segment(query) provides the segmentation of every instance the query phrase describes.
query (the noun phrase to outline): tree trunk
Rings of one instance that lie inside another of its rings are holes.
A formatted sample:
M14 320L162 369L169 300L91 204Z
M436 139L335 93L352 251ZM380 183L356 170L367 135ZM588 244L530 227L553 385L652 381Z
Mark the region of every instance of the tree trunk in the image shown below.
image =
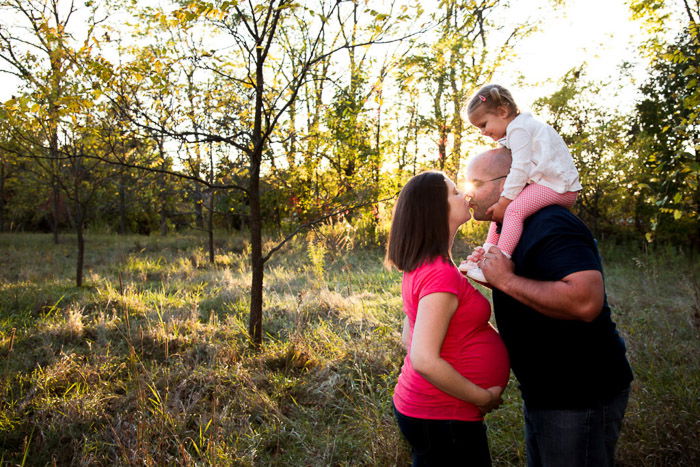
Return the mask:
M165 213L165 209L161 207L160 214L160 235L165 237L168 233L167 217Z
M262 343L262 319L264 262L262 255L262 226L260 200L260 169L264 144L262 130L264 79L263 69L264 59L261 47L256 47L256 81L254 126L252 135L253 143L253 149L250 155L250 187L249 191L250 211L251 261L251 295L249 333L252 343L256 347L260 347Z
M454 113L453 118L452 132L454 139L451 161L450 160L449 172L450 176L455 177L459 174L461 158L461 150L462 136L464 123L460 112L461 104L461 93L458 89L454 69L450 73L450 79L452 88Z
M250 337L254 346L259 347L262 343L262 316L263 294L263 284L264 264L262 254L262 236L259 187L259 165L258 163L257 174L251 174L252 176L250 187L250 205L251 263L252 268L251 285L251 297L249 331Z
M157 182L160 188L159 192L160 200L159 217L160 215L160 235L165 237L168 233L167 216L167 193L166 195L167 185L163 176L157 177ZM161 169L166 170L167 166L165 158L165 154L163 138L158 138L158 149L161 162Z
M56 60L55 56L50 55L51 74L50 78L51 82L51 92L49 98L49 106L48 110L49 118L49 160L52 194L52 228L54 244L59 245L58 227L59 223L59 214L60 184L58 178L60 175L60 158L58 136L59 112L59 108L57 103L61 96L61 66Z
M213 222L214 214L214 198L215 192L212 190L209 195L209 200L208 227L209 253L209 259L211 264L215 264L214 236L214 226Z
M119 181L119 235L126 235L126 190L124 178L123 176L120 176Z
M449 80L452 93L453 114L452 123L453 145L452 156L448 166L448 174L452 177L457 177L460 167L461 147L463 128L464 125L460 110L462 105L462 92L459 88L458 81L456 75L458 66L457 63L456 51L452 48L450 48ZM457 31L456 24L455 25L457 13L454 11L455 5L448 2L447 11L447 16L445 24L445 31L446 35L451 36Z
M79 206L78 208L78 215L75 223L76 227L77 241L78 250L77 252L76 275L76 287L82 287L83 283L84 252L85 251L84 230L84 225L83 215Z
M199 229L204 229L203 201L202 191L198 186L194 186L194 198L195 220L196 224Z
M442 109L442 100L444 89L443 79L439 80L434 100L434 106L435 118L439 136L438 143L438 165L440 170L444 170L446 161L447 130L447 126Z
M446 154L447 136L447 125L443 122L439 122L439 133L438 150L439 160L439 166L440 170L445 170L447 158Z
M56 175L53 175L52 178L52 220L51 224L54 244L59 245L58 225L60 190L57 179Z
M5 195L4 191L6 175L5 164L0 162L0 232L5 232Z

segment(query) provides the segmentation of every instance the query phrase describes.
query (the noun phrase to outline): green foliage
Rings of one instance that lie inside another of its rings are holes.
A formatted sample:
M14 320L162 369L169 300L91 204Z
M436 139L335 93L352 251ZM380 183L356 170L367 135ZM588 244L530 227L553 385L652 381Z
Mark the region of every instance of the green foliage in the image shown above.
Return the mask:
M635 376L632 386L632 394L624 422L618 457L622 465L692 465L698 463L700 434L696 428L700 403L700 362L698 348L700 332L700 272L697 251L686 247L663 246L643 252L624 244L604 243L601 248L606 271L606 289L615 319L626 341L629 357Z
M549 122L565 141L573 157L579 172L582 188L575 208L578 213L591 227L597 236L609 233L620 233L630 232L641 237L648 231L650 221L648 212L644 210L646 202L644 167L639 163L637 154L631 150L625 135L629 132L629 123L625 115L601 105L600 99L605 95L605 99L616 99L616 90L613 86L586 80L584 67L569 70L561 82L561 87L550 96L537 100L534 105L538 113Z
M468 138L469 123L463 119L462 114L469 100L477 89L490 81L495 72L512 53L512 43L534 31L533 25L524 20L509 31L498 31L502 28L493 17L498 14L508 15L509 2L497 1L486 2L446 0L439 2L438 8L431 14L431 19L438 25L436 29L437 37L432 37L427 41L418 40L410 54L403 59L397 72L400 85L404 94L423 96L430 105L417 119L414 113L419 109L411 109L412 118L408 122L408 138L425 132L431 136L431 143L437 143L437 147L429 149L431 168L443 170L453 178L459 174L462 160L466 155L461 143ZM499 38L496 31L504 32L505 41Z
M696 242L700 241L698 212L700 205L700 129L698 118L700 106L700 95L697 84L697 67L700 49L697 32L697 25L693 24L677 37L674 43L666 47L652 65L649 78L640 88L642 98L637 106L634 131L635 143L651 175L644 181L657 208L654 214L653 231L661 233L670 231L668 227L683 218L690 228L690 236Z
M315 234L312 231L307 237L307 248L309 264L310 268L316 283L320 284L324 281L325 271L325 257L327 252L325 246L317 239Z

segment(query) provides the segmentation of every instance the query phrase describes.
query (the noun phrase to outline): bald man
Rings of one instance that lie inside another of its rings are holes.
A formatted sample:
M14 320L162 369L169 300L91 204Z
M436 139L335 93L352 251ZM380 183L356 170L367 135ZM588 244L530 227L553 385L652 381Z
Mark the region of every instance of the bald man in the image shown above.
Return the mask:
M614 466L614 452L628 398L632 373L625 354L624 342L617 332L606 300L602 267L594 238L585 224L568 210L560 206L547 206L526 219L522 236L510 260L495 246L487 252L479 251L472 256L478 263L493 290L494 310L499 331L509 352L513 371L520 384L524 410L528 466ZM510 151L504 147L479 154L470 161L467 172L468 190L473 217L478 220L491 221L485 211L498 200L511 164Z

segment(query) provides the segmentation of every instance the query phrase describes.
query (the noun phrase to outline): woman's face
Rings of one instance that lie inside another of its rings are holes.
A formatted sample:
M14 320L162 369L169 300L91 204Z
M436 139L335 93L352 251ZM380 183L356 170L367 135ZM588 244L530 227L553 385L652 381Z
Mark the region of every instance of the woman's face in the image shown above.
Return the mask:
M465 192L458 190L458 189L454 182L447 178L444 179L447 186L448 195L447 196L449 211L448 217L451 230L456 231L458 227L468 221L471 217L468 202L466 199Z

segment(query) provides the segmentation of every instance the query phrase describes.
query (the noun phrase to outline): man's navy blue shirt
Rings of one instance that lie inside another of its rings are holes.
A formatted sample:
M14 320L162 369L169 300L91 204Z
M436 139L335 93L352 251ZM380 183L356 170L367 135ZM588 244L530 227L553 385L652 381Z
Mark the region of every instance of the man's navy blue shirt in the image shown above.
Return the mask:
M589 323L583 321L554 319L539 313L502 292L494 288L493 297L497 326L509 353L512 369L519 382L523 397L528 406L546 408L575 408L596 406L627 387L632 379L632 372L626 357L624 342L617 332L606 298L601 312L595 320ZM516 275L540 281L557 281L572 273L588 270L597 270L603 272L599 254L592 234L582 221L565 208L558 206L548 206L526 219L521 239L512 256Z

